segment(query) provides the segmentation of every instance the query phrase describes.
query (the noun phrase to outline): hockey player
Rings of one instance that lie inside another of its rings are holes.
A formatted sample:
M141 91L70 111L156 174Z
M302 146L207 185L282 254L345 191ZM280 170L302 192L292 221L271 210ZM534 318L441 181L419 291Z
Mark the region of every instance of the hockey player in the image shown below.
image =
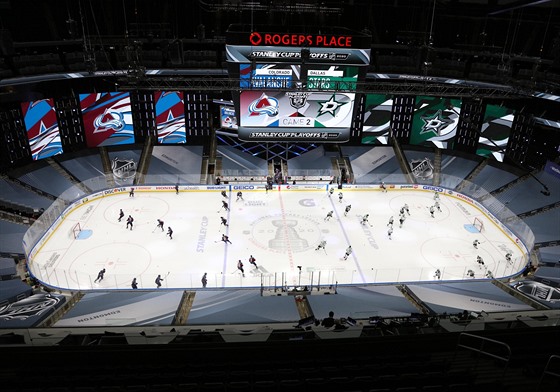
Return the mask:
M155 283L158 289L161 287L161 283L164 279L160 276L162 275L158 275L156 279L155 278Z
M134 289L138 289L137 279L135 278L134 277L131 283L131 288Z
M331 197L333 195L334 191L334 187L332 187L329 189L329 193L328 196Z
M221 192L221 195L225 198L227 198L227 194L225 190Z
M205 288L206 288L207 284L207 273L205 272L202 277L201 279L202 287Z
M225 242L223 243L228 243L233 244L229 241L229 237L227 235L223 234L222 233L222 237L221 241Z
M164 221L160 220L162 219L157 219L157 228L161 228L162 233L164 230Z
M243 264L241 260L238 260L237 267L237 269L241 272L243 277L245 277L244 272Z
M129 192L129 197L134 197L134 188L131 188Z
M345 254L343 258L345 261L346 259L347 261L348 255L349 257L352 252L353 251L351 246L349 246L346 250Z
M256 269L258 269L258 267L256 263L256 258L253 257L253 255L250 255L249 259L249 263L255 266Z
M509 253L506 253L505 257L508 263L512 263L512 254L508 252Z
M237 192L237 197L236 201L242 200L243 201L244 201L242 192L240 191Z
M333 211L329 211L324 219L325 221L330 220L333 216Z
M440 212L442 212L441 207L440 209L440 204L438 200L436 200L434 204L435 208Z
M321 240L316 249L314 250L324 249L325 251L326 241L326 240Z
M394 221L394 220L393 216L391 216L387 225L388 226L390 226L392 228Z
M380 186L380 187L382 191L383 192L387 192L387 189L384 182L382 182Z
M482 257L478 255L476 260L479 265L479 267L481 270L484 265L485 267L485 264Z
M435 218L434 213L434 206L430 206L429 211L432 218Z
M342 203L343 197L343 193L341 192L340 191L338 195L339 201L339 203Z
M221 220L221 224L219 225L223 225L227 227L228 227L227 219L223 217L220 217Z
M173 231L170 226L169 228L168 226L167 236L171 237L170 238L170 239L174 239L172 237Z
M408 204L405 203L403 209L404 207L404 209L409 216L410 216L409 208Z
M491 271L489 269L486 273L486 277L490 279L493 279L493 275Z
M391 241L392 237L393 229L392 223L389 227L388 232L388 237Z
M479 246L480 242L478 239L475 239L472 244L474 245L472 246L476 249L478 249L478 244Z
M404 216L405 212L404 206L402 207L401 208L399 214L400 216Z
M361 222L362 225L369 224L368 220L369 218L369 214L367 214L363 216Z
M441 280L441 271L438 269L437 269L434 274L434 277L439 280L440 278Z
M133 228L133 224L134 220L132 216L130 214L128 218L127 217L127 222L126 227L128 230L129 226L131 231Z
M100 282L102 281L104 277L104 274L106 271L104 267L103 269L99 271L97 277L94 281L94 283Z
M471 269L470 268L467 272L467 276L471 277L472 278L476 277L475 276L474 271Z
M438 191L434 191L434 197L433 197L435 201L439 201L439 193Z
M348 213L351 209L351 205L347 205L345 209L344 216L347 216Z
M225 211L229 211L229 206L227 202L226 201L222 201L222 207L221 206L220 211L222 208L225 209Z
M122 222L121 221L125 214L124 213L122 209L120 209L119 215L118 222Z
M176 194L179 194L179 184L176 184L175 187Z
M399 226L401 229L405 220L406 219L404 214L400 216L399 221L400 225Z

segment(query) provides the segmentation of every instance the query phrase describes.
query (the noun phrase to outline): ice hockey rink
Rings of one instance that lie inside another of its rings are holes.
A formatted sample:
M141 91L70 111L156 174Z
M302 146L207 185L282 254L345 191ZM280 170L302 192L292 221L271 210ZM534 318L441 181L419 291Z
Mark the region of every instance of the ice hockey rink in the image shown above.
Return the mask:
M154 289L156 276L162 275L161 288L201 288L202 274L207 273L207 288L292 287L426 281L437 281L436 271L440 270L441 280L455 280L488 278L512 276L522 270L527 261L525 247L509 235L478 208L453 192L439 193L440 212L436 208L432 218L429 208L434 205L434 191L427 189L371 189L351 188L337 189L329 196L328 185L283 185L267 192L263 186L241 185L214 187L181 187L178 194L173 187L136 187L134 196L130 196L128 187L99 193L75 203L37 245L31 254L30 269L37 278L53 287L84 290L130 289L131 280L136 277L139 289ZM400 228L399 212L406 203L410 212ZM133 230L126 229L126 219L130 214L134 219ZM481 233L473 225L475 217L483 223ZM98 273L103 267L106 271L103 280L95 282ZM394 216L393 233L388 235L389 218ZM157 227L157 219L164 221L164 231ZM316 249L321 240L326 240L325 249ZM353 251L345 261L344 256L349 245ZM251 255L256 259L257 268L248 262ZM239 259L243 262L244 275L237 267ZM166 234L169 226L174 231L172 239ZM512 253L512 262L505 260L505 253ZM222 242L222 234L227 235L231 243ZM477 249L472 245L475 238L481 242ZM369 214L369 222L361 222L364 214ZM222 200L229 204L229 211L224 210ZM325 219L329 211L333 211L333 219ZM228 227L221 224L221 217L227 219ZM484 266L477 262L477 255L483 258ZM120 208L125 218L118 222ZM243 199L238 200L237 193L241 190ZM350 210L345 216L345 208L350 205ZM222 187L228 197L222 197Z

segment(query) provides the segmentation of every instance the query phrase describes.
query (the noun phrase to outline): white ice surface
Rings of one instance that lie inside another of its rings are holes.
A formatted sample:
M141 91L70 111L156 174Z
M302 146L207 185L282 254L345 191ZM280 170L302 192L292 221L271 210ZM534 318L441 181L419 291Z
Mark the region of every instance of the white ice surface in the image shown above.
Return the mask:
M294 190L248 191L243 192L244 201L236 201L236 192L229 193L225 200L217 190L197 191L183 191L177 196L174 191L145 192L137 190L134 197L121 193L100 197L82 204L70 212L29 263L35 276L49 285L69 289L101 289L130 288L130 281L136 276L140 288L155 288L154 280L159 273L163 277L162 288L200 288L202 273L208 273L208 288L278 286L298 286L322 284L347 284L433 281L436 268L442 272L441 280L473 279L466 276L468 270L473 269L476 278L485 278L486 271L476 263L477 254L482 257L486 267L496 277L510 276L521 270L526 263L526 256L521 248L479 210L455 196L440 194L441 212L435 211L435 218L431 217L428 209L434 202L432 192L417 190L394 190L384 193L377 190L345 189L342 204L338 199L338 189L331 198L323 191ZM475 216L484 222L483 233L472 233L464 226L472 223ZM399 210L407 202L411 211L403 226L399 228ZM395 216L394 231L390 240L387 234L387 223L390 216ZM78 221L82 230L78 239L73 239L72 228ZM135 219L133 230L126 230L126 218L130 213ZM93 283L101 268L106 268L105 278L101 282ZM354 250L347 261L342 259L349 244ZM323 238L327 242L325 251L314 249ZM370 225L361 225L361 217L368 212ZM165 221L165 231L156 228L158 218ZM245 277L237 268L238 259L244 263ZM116 220L121 207L126 214L121 223ZM513 253L513 263L508 263L503 256L508 252ZM258 269L247 262L250 255L255 256ZM223 199L232 207L228 213L221 208ZM220 236L225 233L233 244L222 243ZM220 226L220 216L228 219L229 227ZM326 213L334 210L333 220L325 221ZM172 241L166 234L168 226L174 230ZM472 244L474 238L482 242L477 251ZM344 209L349 204L353 207L345 217Z

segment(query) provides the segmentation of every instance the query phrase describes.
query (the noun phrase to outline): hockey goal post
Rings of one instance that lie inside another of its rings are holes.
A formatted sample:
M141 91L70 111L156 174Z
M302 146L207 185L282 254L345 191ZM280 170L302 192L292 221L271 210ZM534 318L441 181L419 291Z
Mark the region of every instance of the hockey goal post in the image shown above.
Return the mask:
M473 220L472 226L479 232L483 232L484 230L484 225L482 221L478 218L476 216Z
M78 222L72 226L71 233L71 238L76 239L77 239L80 234L81 230L81 226L79 222Z

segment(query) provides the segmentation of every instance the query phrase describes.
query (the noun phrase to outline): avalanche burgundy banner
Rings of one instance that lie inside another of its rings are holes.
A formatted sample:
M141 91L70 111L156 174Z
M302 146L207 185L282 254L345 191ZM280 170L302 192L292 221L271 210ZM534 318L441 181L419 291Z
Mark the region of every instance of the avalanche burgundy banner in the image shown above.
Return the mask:
M85 133L88 147L93 147L115 145L129 144L134 143L134 133L130 99L129 93L123 92L80 94L80 102L84 123Z
M157 131L159 144L175 144L186 143L186 128L185 123L184 100L183 93L178 91L167 91L163 92L154 92Z
M57 119L53 99L45 99L41 100L22 103L21 106L30 146L33 160L37 160L59 154L63 152Z

